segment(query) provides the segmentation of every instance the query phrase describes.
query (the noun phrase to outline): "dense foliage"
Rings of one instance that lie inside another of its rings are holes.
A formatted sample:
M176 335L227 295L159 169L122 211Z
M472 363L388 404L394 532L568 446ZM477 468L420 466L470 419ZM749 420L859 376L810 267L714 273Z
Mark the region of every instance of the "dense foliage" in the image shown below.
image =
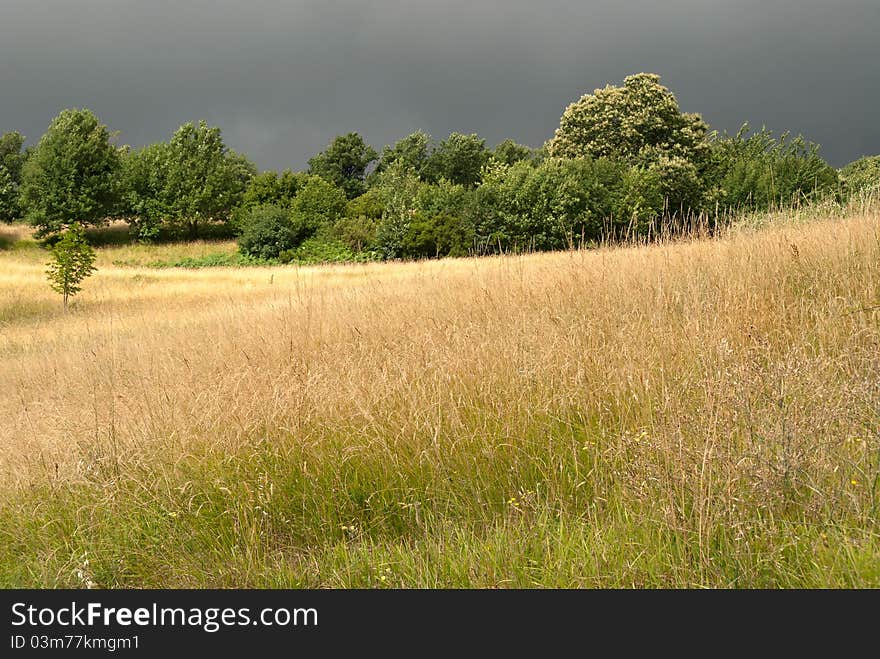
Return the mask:
M840 173L844 185L847 191L853 194L858 194L864 192L877 191L880 187L880 155L860 158L843 168Z
M712 161L709 171L706 195L725 209L765 209L772 206L786 206L810 197L836 189L839 174L818 155L818 146L798 137L792 139L785 133L778 140L766 129L750 134L746 124L736 136L717 139L713 142Z
M228 149L223 142L220 130L201 121L197 124L186 123L177 130L168 143L156 143L126 157L123 213L132 219L132 227L140 239L151 239L164 229L195 239L199 234L199 225L206 222L225 222L231 219L234 210L241 204L250 181L256 174L256 168L243 156Z
M439 141L419 130L376 152L357 132L340 135L310 160L308 172L258 172L250 160L226 147L219 129L203 122L183 124L170 139L135 151L113 147L107 130L89 110L67 110L59 114L30 156L17 132L0 138L0 218L26 216L45 234L57 233L74 220L91 225L116 216L127 219L131 234L140 240L202 236L205 225L238 234L242 258L303 261L419 258L515 250L563 249L626 236L654 235L685 225L695 218L712 227L736 212L782 207L823 196L871 193L880 181L880 156L863 158L838 172L823 160L816 145L802 138L744 127L734 136L712 132L699 115L682 112L673 93L653 74L641 73L583 96L566 108L553 137L537 150L508 139L490 149L478 134L453 133Z
M673 94L659 82L659 75L642 73L625 78L623 87L608 86L586 95L566 108L559 127L548 145L549 156L561 158L591 157L616 159L632 164L649 165L658 161L661 157L682 159L695 164L701 163L709 154L708 127L699 115L682 113Z
M366 169L379 156L371 146L367 145L361 136L356 133L349 133L336 137L326 150L316 155L309 160L310 173L320 176L343 190L348 198L353 198L363 193L366 189Z
M10 132L0 136L0 220L11 220L19 217L21 209L19 199L22 172L23 166L28 154L22 151L24 138L19 132Z
M121 164L122 160L120 152L111 142L111 133L90 110L78 110L64 110L52 122L31 156L27 160L22 171L21 200L28 219L44 235L59 231L71 223L97 224L116 211L122 189Z

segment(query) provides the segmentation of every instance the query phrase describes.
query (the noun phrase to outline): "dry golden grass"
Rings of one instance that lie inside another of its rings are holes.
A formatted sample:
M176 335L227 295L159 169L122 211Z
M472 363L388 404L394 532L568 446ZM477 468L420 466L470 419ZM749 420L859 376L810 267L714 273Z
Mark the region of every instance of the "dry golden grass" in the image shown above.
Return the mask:
M880 579L877 511L880 480L880 213L864 208L843 218L728 232L723 238L591 251L397 264L185 270L113 266L109 247L67 317L46 283L42 261L14 250L0 252L0 461L4 532L14 516L32 518L29 529L0 556L7 584L70 585L78 562L88 553L98 585L878 585Z

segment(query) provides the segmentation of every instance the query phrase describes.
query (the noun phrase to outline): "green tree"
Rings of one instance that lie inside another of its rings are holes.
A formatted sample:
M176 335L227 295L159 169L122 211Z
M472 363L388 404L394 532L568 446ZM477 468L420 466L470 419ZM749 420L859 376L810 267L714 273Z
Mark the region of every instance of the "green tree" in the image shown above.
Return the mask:
M302 186L291 203L291 208L294 213L304 216L308 222L316 227L323 224L331 225L344 215L348 201L344 192L333 184L316 175L309 175L303 181Z
M474 230L478 251L562 249L630 231L641 232L662 212L664 199L658 174L652 170L606 158L551 158L536 166L524 160L509 167L495 161L486 168L482 184L472 193L466 211Z
M344 191L347 197L351 199L358 196L366 190L366 170L371 163L377 159L378 155L372 147L365 143L363 139L358 133L353 132L345 135L337 136L325 151L319 153L309 160L310 172L323 178Z
M434 216L427 216L417 212L413 216L404 235L402 245L402 256L410 258L437 258L445 256L451 256L455 257L466 256L473 245L473 230L467 222L458 217L445 214Z
M394 162L380 176L375 185L383 206L382 218L376 231L375 243L382 257L386 259L399 258L404 255L404 241L411 222L416 212L416 198L423 185L416 174L403 162Z
M304 184L307 175L293 172L289 169L285 169L279 174L273 170L265 171L253 177L250 181L242 199L242 206L249 207L262 204L269 204L289 206L299 190Z
M94 267L95 254L91 246L87 243L82 225L74 222L62 235L52 248L51 254L52 259L48 265L47 274L52 289L63 296L63 308L67 313L69 297L76 295L81 289L80 283L97 269Z
M474 134L462 134L453 132L447 139L442 141L430 156L424 168L425 177L433 183L443 178L455 183L470 187L474 186L480 181L481 169L487 162L490 156L485 144L485 140Z
M201 121L197 125L192 123L183 124L175 133L170 142L153 144L130 154L125 158L123 208L136 234L143 239L152 239L163 229L186 233L190 239L198 237L200 224L210 221L228 222L236 208L241 205L246 189L256 174L256 168L246 157L228 149L223 142L220 130Z
M518 143L511 139L507 139L497 145L491 154L493 159L506 165L512 165L520 161L527 160L532 160L534 156L534 152L532 148Z
M141 240L150 240L156 237L162 229L163 222L171 212L165 205L165 188L167 184L167 168L171 157L168 143L155 143L139 150L126 153L123 159L122 175L123 183L122 203L123 213L128 219L131 234Z
M423 176L432 151L432 137L424 132L419 130L400 140L392 146L385 146L379 163L376 169L376 175L386 170L395 163L402 163L402 166L411 170L421 177Z
M61 112L52 122L33 153L26 161L22 175L21 200L29 221L39 229L38 234L45 235L56 232L69 223L98 224L117 210L121 188L118 174L121 166L121 153L111 142L111 134L90 110L67 109Z
M243 156L225 147L219 127L209 127L205 121L200 121L197 125L190 122L183 125L175 132L169 144L158 206L163 209L173 226L186 229L190 238L197 238L199 223L206 221L227 221L240 202L249 182L256 173L256 168Z
M657 74L640 73L626 78L622 87L608 86L585 95L567 107L562 116L559 127L548 144L550 157L574 158L588 156L594 158L606 157L635 165L649 166L664 156L668 158L682 158L700 168L709 155L708 127L698 114L682 113L675 97L670 90L660 84L660 78Z
M10 132L0 136L0 220L11 220L19 218L21 209L19 199L22 170L28 154L22 151L24 138L20 133Z

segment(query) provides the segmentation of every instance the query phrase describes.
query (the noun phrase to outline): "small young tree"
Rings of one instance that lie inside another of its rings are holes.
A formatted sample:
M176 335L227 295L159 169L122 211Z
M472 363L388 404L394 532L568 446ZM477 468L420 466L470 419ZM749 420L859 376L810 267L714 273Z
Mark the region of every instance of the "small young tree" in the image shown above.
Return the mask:
M82 225L74 223L63 234L61 238L52 248L52 260L48 265L47 273L52 289L63 296L63 303L65 314L68 309L68 298L77 294L81 289L80 285L82 281L93 273L96 269L94 265L95 254L91 246L87 243Z

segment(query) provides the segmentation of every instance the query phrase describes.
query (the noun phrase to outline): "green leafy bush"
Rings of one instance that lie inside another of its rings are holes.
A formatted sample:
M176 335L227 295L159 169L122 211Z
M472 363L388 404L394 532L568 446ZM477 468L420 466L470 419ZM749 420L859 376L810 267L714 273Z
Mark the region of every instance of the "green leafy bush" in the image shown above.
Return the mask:
M333 227L323 226L314 234L292 249L286 250L279 255L279 262L286 263L312 264L352 262L375 260L380 257L377 252L366 250L355 252L342 240L338 237Z
M844 186L848 194L857 194L864 191L880 190L880 155L864 157L849 164L840 170L840 175Z
M294 248L315 232L314 228L302 214L293 214L289 209L273 205L260 205L251 209L245 219L238 241L240 253L262 259L276 259L283 252Z
M158 268L189 268L194 269L216 267L236 267L270 265L277 263L276 259L264 259L244 254L219 252L197 257L186 257L171 261L156 261L149 263L147 267ZM124 266L125 263L118 263Z
M338 238L354 253L358 253L375 249L378 229L380 224L380 219L363 215L357 216L347 216L338 221L335 226L335 232Z
M736 136L717 138L713 141L711 163L707 171L707 200L722 209L763 209L786 206L836 190L838 186L838 173L819 156L819 147L800 136L792 139L786 132L777 139L766 129L749 134L749 126L745 124Z
M465 256L473 249L474 232L472 227L460 217L444 214L428 216L416 212L409 224L402 243L402 256L409 258L434 258L446 256Z
M305 222L317 227L324 224L332 224L345 214L348 201L344 192L339 188L318 176L310 175L304 178L302 186L291 203L291 208L295 213L304 216Z

